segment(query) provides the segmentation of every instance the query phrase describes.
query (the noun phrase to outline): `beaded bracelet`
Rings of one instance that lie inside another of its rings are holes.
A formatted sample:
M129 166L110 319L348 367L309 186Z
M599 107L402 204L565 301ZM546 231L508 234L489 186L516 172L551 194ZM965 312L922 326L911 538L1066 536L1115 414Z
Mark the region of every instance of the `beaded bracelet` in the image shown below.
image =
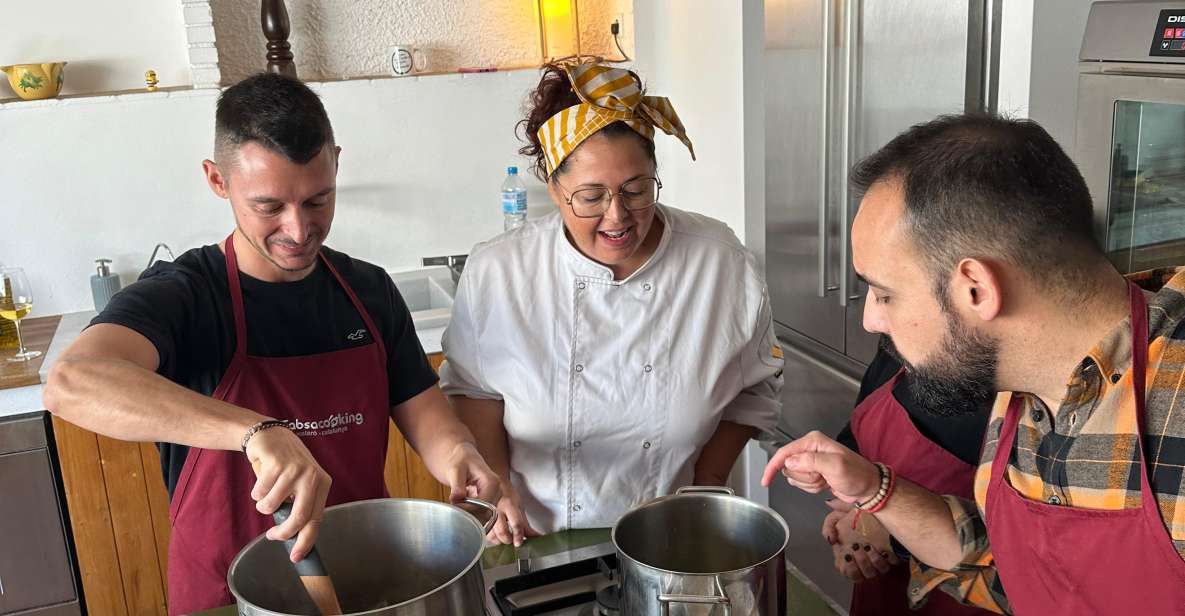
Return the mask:
M895 473L892 468L886 465L882 465L888 476L888 485L884 494L879 501L867 508L867 512L874 515L885 507L894 491L895 485Z
M852 522L852 528L856 529L861 515L866 512L873 515L885 507L895 487L895 474L891 467L882 463L878 462L876 464L880 478L880 484L876 493L869 499L862 503L853 503L856 513Z
M242 439L241 446L243 453L246 453L246 448L249 441L256 433L274 427L287 427L287 421L272 419L259 422L251 426Z

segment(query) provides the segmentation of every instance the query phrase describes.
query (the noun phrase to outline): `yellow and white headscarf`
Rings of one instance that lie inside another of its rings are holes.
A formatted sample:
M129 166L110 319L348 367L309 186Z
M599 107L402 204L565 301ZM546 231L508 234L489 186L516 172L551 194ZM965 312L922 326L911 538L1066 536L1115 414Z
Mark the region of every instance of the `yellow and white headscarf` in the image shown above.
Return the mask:
M677 138L686 145L694 161L694 150L683 126L667 97L644 96L638 79L627 70L598 64L579 64L563 66L573 89L582 102L553 115L536 131L546 158L548 176L585 140L613 122L620 121L653 142L656 127Z

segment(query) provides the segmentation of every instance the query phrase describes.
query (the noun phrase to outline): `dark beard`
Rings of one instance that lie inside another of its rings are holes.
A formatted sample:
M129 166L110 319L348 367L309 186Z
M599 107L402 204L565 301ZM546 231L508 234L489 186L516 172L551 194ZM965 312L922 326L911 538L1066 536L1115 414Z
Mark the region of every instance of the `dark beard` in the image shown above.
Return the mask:
M907 374L907 383L914 399L929 414L941 417L959 417L987 411L996 395L996 382L999 348L995 340L957 322L953 314L947 313L947 333L941 347L925 365L915 366L902 357L888 336L882 336L880 346L888 354L902 364Z

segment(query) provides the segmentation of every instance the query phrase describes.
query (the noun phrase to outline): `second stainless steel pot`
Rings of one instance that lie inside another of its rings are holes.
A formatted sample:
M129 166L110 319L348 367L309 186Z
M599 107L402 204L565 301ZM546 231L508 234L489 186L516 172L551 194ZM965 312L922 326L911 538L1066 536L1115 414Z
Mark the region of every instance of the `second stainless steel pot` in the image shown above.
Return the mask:
M317 545L324 566L334 582L343 613L396 616L478 615L484 613L484 586L480 560L486 530L471 514L447 503L409 499L376 499L327 507ZM282 543L260 537L248 544L231 563L227 580L241 616L283 616L317 613L290 563ZM469 499L469 503L485 508L496 515L496 510L486 502Z
M621 613L631 616L783 616L786 612L786 583L785 552L790 533L785 521L773 510L736 496L728 488L681 488L675 495L655 499L626 513L613 528L612 537L618 553L621 585Z

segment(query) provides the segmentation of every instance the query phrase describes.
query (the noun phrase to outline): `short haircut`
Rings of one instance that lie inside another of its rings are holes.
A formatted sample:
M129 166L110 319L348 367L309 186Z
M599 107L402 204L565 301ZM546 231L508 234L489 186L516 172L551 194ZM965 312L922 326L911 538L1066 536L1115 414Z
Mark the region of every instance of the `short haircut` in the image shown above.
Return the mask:
M307 85L293 78L271 73L260 73L249 77L230 87L221 94L217 103L215 137L215 157L219 164L234 164L238 148L247 143L254 142L297 163L303 164L309 162L327 145L334 146L334 135L328 116L320 99Z
M1068 301L1091 296L1090 277L1105 257L1092 232L1092 198L1079 170L1055 140L1038 123L979 114L943 116L910 128L854 167L851 176L852 185L862 193L881 180L900 181L904 189L905 207L904 226L924 262L939 300L946 306L948 280L957 263L964 258L989 258L1014 264L1034 280Z

